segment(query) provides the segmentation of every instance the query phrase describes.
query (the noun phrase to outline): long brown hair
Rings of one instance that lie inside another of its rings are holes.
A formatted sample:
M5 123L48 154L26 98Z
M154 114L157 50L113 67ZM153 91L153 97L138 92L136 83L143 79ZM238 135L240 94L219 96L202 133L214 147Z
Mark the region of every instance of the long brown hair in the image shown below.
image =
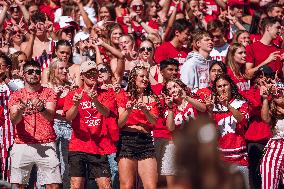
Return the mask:
M237 50L242 47L244 48L244 46L238 43L235 43L233 44L229 47L227 55L225 59L225 63L230 67L233 72L235 76L239 77L241 76L245 78L246 78L245 73L245 64L243 65L241 65L235 62L234 57Z

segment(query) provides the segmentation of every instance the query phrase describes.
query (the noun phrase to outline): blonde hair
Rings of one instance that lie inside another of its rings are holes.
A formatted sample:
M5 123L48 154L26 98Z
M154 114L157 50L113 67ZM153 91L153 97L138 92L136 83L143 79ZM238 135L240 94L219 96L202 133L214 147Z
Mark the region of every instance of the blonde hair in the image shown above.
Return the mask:
M53 85L57 85L62 82L66 84L70 84L69 83L68 81L61 81L56 77L55 73L59 63L64 62L62 61L57 58L55 58L55 60L54 58L49 66L48 75L48 83L52 84ZM66 64L68 65L67 62Z

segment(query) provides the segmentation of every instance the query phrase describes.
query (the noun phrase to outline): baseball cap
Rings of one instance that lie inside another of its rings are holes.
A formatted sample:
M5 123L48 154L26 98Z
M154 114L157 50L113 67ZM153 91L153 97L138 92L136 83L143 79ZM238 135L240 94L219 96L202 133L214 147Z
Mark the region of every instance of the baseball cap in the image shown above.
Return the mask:
M262 66L256 71L255 76L258 77L264 75L266 77L273 77L275 75L275 71L274 73L273 71L269 66L265 65L263 66Z
M59 22L54 24L55 30L55 31L59 31L61 29L65 29L71 27L75 28L77 30L81 29L80 28L78 24L76 24L78 23L74 21L72 17L68 16L62 16L59 18Z
M97 69L96 63L93 61L85 61L81 63L80 67L80 71L81 75L83 73L89 72L88 71L93 69Z
M81 32L83 31L79 32L75 35L74 40L74 44L78 43L79 41L88 39L89 38L89 34L85 32Z
M240 5L244 5L247 4L243 1L245 0L228 0L227 5L229 6Z

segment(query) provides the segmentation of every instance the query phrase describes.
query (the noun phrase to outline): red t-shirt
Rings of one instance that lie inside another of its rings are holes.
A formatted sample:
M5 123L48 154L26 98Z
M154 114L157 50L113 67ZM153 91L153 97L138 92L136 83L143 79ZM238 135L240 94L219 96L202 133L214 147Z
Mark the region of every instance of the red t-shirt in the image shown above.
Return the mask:
M153 129L154 125L149 122L146 117L144 113L144 112L139 109L134 105L134 106L131 112L128 117L126 124L125 122L125 127L133 125L144 125L151 129ZM117 101L118 107L125 108L128 101L129 101L129 97L128 97L126 92L122 91L117 95ZM158 104L155 100L154 102L145 103L148 111L149 111L158 118L159 114Z
M20 123L15 126L15 143L20 144L27 144L44 143L53 142L56 140L56 136L55 132L53 128L53 122L47 120L39 111L35 109L32 103L32 99L38 99L42 100L45 105L48 101L56 104L56 95L51 88L42 88L38 91L34 92L29 92L24 88L17 91L12 94L9 103L9 107L19 104L21 100L27 104L27 107L23 113L23 117Z
M177 108L176 106L173 107L174 117L175 129L174 131L170 132L170 139L174 138L173 137L173 134L175 131L176 130L179 129L184 122L189 120L190 119L196 119L197 117L197 110L189 103L188 102L186 108L182 111ZM168 114L168 110L166 110L164 114L166 121Z
M155 126L153 130L153 137L156 138L163 138L170 139L171 137L171 133L167 128L165 124L166 124L166 121L164 117L159 117ZM155 95L160 96L161 94L162 88L163 90L164 84L162 83L158 83L160 84L152 85L151 87ZM161 98L160 100L160 104L161 103L163 107L164 103L164 102Z
M223 156L224 161L230 162L238 165L247 166L248 164L245 137L244 137L248 121L248 105L245 101L233 99L228 103L233 107L241 112L243 116L243 121L239 122L235 119L233 115L227 108L223 106L219 106L219 110L215 105L213 111L213 116L216 123L217 128L220 134L218 141L219 145L219 149Z
M188 49L184 48L178 49L173 46L170 42L166 42L164 43L156 49L154 58L156 63L159 64L160 64L161 61L169 58L173 58L179 61L180 66L182 66L186 60L187 55L189 51Z
M276 47L280 48L283 41L283 38L281 36L277 36L277 38L272 41L272 45L273 43ZM250 34L250 38L252 42L260 41L262 37L262 35L260 34Z
M265 45L259 41L257 41L251 44L246 47L247 56L246 57L246 61L249 63L253 63L254 68L255 67L257 66L267 59L271 53L277 51L281 51L273 45ZM271 62L267 64L274 72L278 71L279 75L282 76L282 68L283 64L280 59L281 58L277 58L275 61L271 61Z
M93 154L108 154L114 152L115 148L114 143L112 144L110 140L111 138L110 133L109 124L114 124L113 126L118 128L116 123L112 120L117 118L117 110L115 98L113 91L98 91L98 101L108 108L111 112L109 118L104 116L98 111L90 98L86 92L83 92L82 99L78 107L78 112L74 120L72 120L72 128L73 130L69 146L69 151L76 151L88 153ZM80 94L82 91L82 87L74 91L70 91L66 97L63 110L65 114L73 105L73 101L72 99L75 93Z
M245 139L250 141L257 142L267 142L272 136L271 129L270 125L264 122L261 117L261 113L262 103L260 94L260 90L257 88L251 88L251 90L246 93L247 95L246 97L253 103L251 108L250 111L250 120L248 129L245 134Z
M239 91L241 92L250 90L250 80L247 80L242 77L236 77L233 72L231 68L229 66L227 69L227 73L238 87Z

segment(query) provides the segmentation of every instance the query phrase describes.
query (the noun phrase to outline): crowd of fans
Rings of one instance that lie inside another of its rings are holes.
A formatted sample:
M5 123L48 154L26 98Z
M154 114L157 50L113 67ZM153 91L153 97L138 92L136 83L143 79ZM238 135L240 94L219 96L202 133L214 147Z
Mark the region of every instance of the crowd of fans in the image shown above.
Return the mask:
M78 0L0 0L0 134L2 179L7 180L19 188L70 188L74 189L93 188L107 189L114 188L128 189L137 188L153 189L161 187L173 188L214 189L250 188L255 189L278 189L283 185L284 153L284 79L283 71L284 48L284 1L279 0Z

